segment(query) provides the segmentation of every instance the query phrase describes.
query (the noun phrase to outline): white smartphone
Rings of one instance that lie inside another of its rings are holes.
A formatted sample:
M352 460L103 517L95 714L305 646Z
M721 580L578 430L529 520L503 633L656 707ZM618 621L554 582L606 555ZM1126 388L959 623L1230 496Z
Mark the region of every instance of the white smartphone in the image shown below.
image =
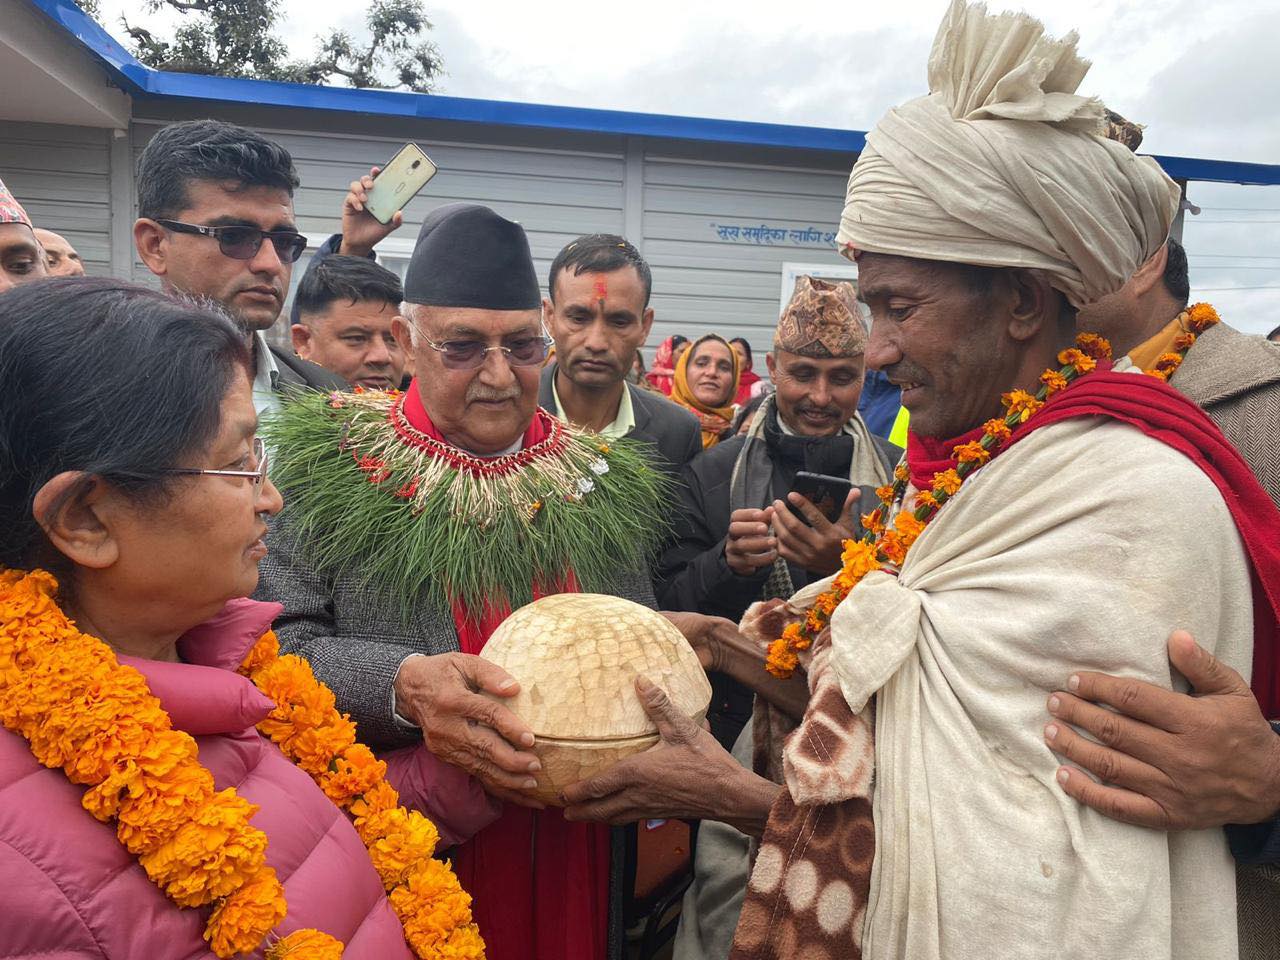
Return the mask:
M365 206L369 213L381 223L386 224L390 222L395 213L403 208L437 172L437 167L425 153L415 143L407 143L380 171L367 195Z

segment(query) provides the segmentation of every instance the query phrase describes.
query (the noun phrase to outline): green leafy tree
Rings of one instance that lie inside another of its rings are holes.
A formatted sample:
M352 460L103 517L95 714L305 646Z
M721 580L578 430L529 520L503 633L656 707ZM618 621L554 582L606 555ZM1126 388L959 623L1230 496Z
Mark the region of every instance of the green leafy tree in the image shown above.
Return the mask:
M420 0L372 0L367 9L368 40L362 44L345 31L336 30L318 39L318 53L307 59L289 61L286 46L276 35L282 0L143 0L148 11L154 13L166 8L181 12L185 18L170 40L158 38L147 28L121 20L141 62L162 69L203 74L323 84L342 78L353 87L401 87L418 92L431 92L443 71L438 48L424 36L432 28Z

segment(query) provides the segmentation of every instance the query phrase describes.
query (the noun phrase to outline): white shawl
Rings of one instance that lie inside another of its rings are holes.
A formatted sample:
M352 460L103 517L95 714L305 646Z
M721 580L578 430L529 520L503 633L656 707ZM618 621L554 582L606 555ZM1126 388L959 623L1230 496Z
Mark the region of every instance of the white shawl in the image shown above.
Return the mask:
M1077 804L1054 782L1058 761L1042 740L1048 694L1078 668L1121 674L1171 687L1165 640L1172 628L1183 627L1247 678L1251 664L1252 611L1248 562L1233 522L1213 483L1184 456L1124 425L1089 417L1044 427L975 474L918 539L897 579L878 573L868 576L834 614L831 665L855 714L875 698L875 860L865 927L864 958L918 960L1055 957L1218 959L1236 956L1235 872L1221 830L1167 834L1118 823Z

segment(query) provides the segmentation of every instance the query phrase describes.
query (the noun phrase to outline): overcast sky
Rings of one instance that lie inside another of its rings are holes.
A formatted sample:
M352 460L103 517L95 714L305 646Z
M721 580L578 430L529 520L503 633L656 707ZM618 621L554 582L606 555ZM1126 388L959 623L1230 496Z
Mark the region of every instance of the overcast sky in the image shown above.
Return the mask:
M889 106L925 92L925 61L947 0L893 0L876 4L809 0L727 0L570 3L559 0L429 0L427 7L448 73L438 92L462 96L868 130ZM1020 4L994 1L992 9L1023 9L1043 19L1055 35L1078 29L1081 52L1096 64L1080 89L1147 127L1143 152L1280 164L1280 0L1145 0L1025 0ZM1190 197L1204 212L1188 219L1184 238L1191 257L1193 292L1217 304L1233 325L1261 333L1280 323L1280 189L1192 184ZM321 30L339 26L358 36L364 29L360 4L344 0L285 0L284 37L297 54L308 53ZM118 35L118 13L137 10L137 3L103 0L103 20ZM165 18L147 17L149 27Z

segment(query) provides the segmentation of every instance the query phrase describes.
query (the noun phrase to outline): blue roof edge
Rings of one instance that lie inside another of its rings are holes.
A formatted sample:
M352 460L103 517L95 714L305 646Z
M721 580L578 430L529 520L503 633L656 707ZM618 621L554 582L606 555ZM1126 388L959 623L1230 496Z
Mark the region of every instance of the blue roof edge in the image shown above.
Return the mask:
M643 137L851 153L860 153L866 144L864 131L523 103L382 90L335 87L168 72L146 67L71 0L31 0L34 6L101 60L130 94L140 98L178 98L348 112ZM1252 185L1280 185L1280 165L1156 155L1155 159L1174 179Z

